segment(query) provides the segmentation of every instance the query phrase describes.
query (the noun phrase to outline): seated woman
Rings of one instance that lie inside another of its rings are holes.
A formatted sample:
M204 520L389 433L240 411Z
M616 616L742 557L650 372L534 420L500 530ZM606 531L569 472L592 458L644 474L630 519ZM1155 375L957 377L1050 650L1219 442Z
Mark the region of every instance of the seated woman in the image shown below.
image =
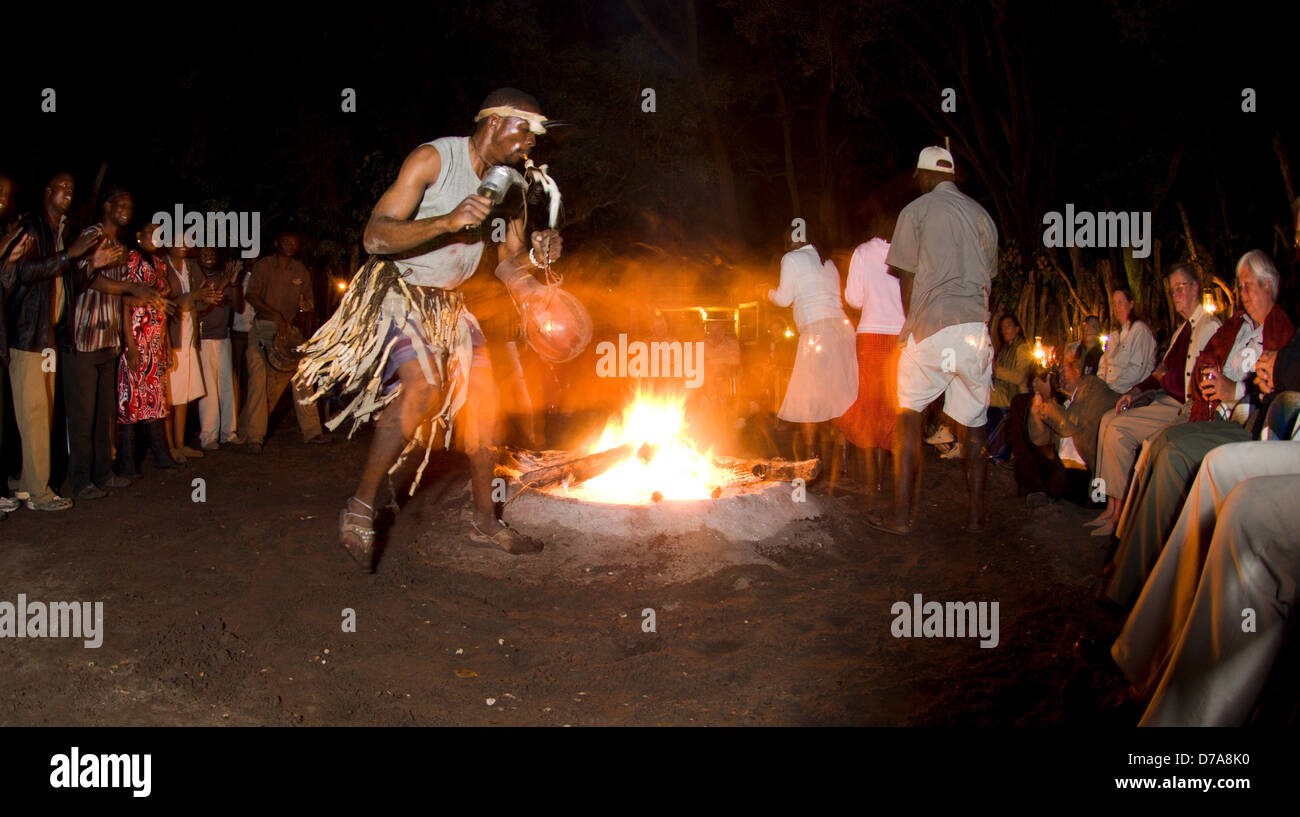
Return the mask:
M1113 332L1102 356L1097 373L1112 390L1122 395L1147 378L1155 368L1156 342L1150 328L1136 315L1135 304L1131 291L1124 287L1113 290L1111 297L1112 314L1118 329Z
M995 340L994 378L988 415L988 426L990 430L990 453L996 459L1003 459L1009 456L1007 437L1001 425L1015 397L1029 392L1029 382L1034 373L1036 365L1032 350L1024 337L1021 324L1013 314L1006 313L997 321L997 331L992 333Z

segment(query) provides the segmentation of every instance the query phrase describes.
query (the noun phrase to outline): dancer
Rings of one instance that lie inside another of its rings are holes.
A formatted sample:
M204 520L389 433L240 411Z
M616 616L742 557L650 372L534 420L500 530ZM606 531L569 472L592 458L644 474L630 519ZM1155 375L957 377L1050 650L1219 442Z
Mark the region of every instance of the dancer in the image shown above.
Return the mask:
M356 275L336 314L306 343L296 378L313 402L338 384L344 393L358 392L352 402L326 425L332 430L351 416L354 428L379 413L374 439L359 482L340 515L339 537L344 548L368 572L373 572L375 502L382 483L419 444L427 448L414 480L418 484L437 433L450 445L452 421L470 393L475 396L474 410L466 424L466 448L470 458L473 505L473 541L514 554L538 552L542 546L500 522L491 495L493 457L487 444L496 421L491 371L483 334L457 288L473 274L483 254L493 199L476 193L483 177L493 165L521 163L547 128L535 97L508 87L489 94L475 118L477 126L472 137L444 137L417 147L405 160L394 183L378 200L363 236L371 257ZM553 230L533 232L529 247L523 216L510 219L495 274L518 296L536 283L526 269L547 267L561 256L561 240Z

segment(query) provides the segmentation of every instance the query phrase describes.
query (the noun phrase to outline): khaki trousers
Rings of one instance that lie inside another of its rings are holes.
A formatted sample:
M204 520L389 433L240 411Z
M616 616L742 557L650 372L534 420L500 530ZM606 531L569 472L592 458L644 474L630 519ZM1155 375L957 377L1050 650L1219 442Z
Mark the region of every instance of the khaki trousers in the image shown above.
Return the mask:
M22 467L20 478L10 483L10 488L27 493L34 500L46 499L52 492L48 484L51 464L51 433L56 375L55 371L43 371L42 366L46 358L42 353L10 349L9 372L13 394L15 416L21 439Z
M241 436L249 443L261 444L265 439L269 415L293 378L293 372L280 372L270 366L265 351L271 346L277 331L275 322L256 320L249 334L246 361L248 369L247 391L237 427ZM299 427L305 442L323 433L316 404L304 405L300 401L304 396L296 387L293 391L293 401Z
M1244 481L1231 490L1220 507L1204 567L1187 618L1169 664L1142 719L1140 726L1244 726L1266 683L1282 646L1300 594L1300 541L1294 533L1300 526L1300 505L1295 501L1300 484L1299 476L1260 476ZM1253 611L1253 626L1244 626L1246 610Z
M1143 441L1179 419L1180 404L1168 395L1163 395L1148 405L1117 414L1113 409L1103 414L1098 434L1097 467L1096 475L1103 480L1102 487L1108 497L1123 500L1138 451Z
M1187 623L1216 528L1217 518L1231 490L1253 477L1293 475L1300 489L1300 441L1250 442L1220 445L1205 456L1178 519L1111 653L1134 686L1148 695L1153 689Z

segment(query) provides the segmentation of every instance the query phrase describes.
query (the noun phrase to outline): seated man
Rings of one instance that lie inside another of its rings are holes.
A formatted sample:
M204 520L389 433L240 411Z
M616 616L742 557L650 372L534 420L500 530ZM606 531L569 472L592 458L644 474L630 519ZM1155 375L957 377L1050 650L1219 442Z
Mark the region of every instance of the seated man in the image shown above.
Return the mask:
M1129 476L1142 441L1169 425L1188 420L1193 399L1189 386L1195 362L1220 325L1219 320L1203 310L1198 276L1188 265L1178 264L1171 270L1168 279L1177 311L1184 320L1161 363L1150 376L1123 395L1115 409L1102 418L1098 436L1098 461L1097 476L1101 479L1100 488L1108 498L1106 511L1090 524L1101 527L1093 535L1108 536L1114 531L1114 521L1125 498Z
M1264 253L1251 250L1238 263L1237 272L1243 310L1220 329L1197 361L1196 372L1209 372L1200 382L1201 398L1192 409L1191 422L1168 427L1150 438L1144 464L1141 460L1116 530L1120 541L1112 562L1113 573L1106 591L1111 600L1124 607L1132 606L1172 531L1188 489L1205 454L1222 444L1252 440L1252 433L1238 423L1219 420L1216 405L1240 399L1250 390L1259 390L1254 381L1254 371L1265 355L1272 367L1273 354L1292 339L1293 325L1276 304L1279 278L1275 267ZM1232 333L1236 339L1220 365L1208 365L1224 333ZM1279 391L1300 390L1300 384L1279 380L1274 384Z
M1111 651L1115 661L1138 691L1149 696L1187 624L1222 507L1232 489L1252 478L1270 476L1296 476L1296 487L1300 487L1300 440L1240 442L1221 446L1207 453L1172 533Z
M1022 419L1028 395L1014 397L1008 421L1018 493L1027 496L1030 506L1044 503L1046 497L1065 498L1083 505L1087 500L1091 471L1095 467L1097 431L1102 416L1112 410L1120 396L1096 375L1082 375L1083 347L1077 342L1066 347L1061 368L1061 390L1069 396L1063 405L1058 403L1044 380L1036 377L1033 382L1034 393L1029 417ZM1042 449L1050 444L1051 456Z
M1291 614L1300 598L1300 541L1294 534L1300 526L1300 505L1294 500L1300 487L1300 476L1258 476L1237 484L1220 504L1212 540L1181 631L1172 645L1172 655L1142 719L1141 726L1180 725L1223 726L1244 725L1252 711L1285 639ZM1247 626L1246 610L1253 612Z

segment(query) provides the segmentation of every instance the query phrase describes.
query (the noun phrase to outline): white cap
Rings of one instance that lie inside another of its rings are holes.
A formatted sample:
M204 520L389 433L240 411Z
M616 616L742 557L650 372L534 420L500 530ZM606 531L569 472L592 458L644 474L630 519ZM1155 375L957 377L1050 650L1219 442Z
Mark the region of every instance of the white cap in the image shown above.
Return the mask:
M928 170L951 174L955 172L952 154L945 148L937 146L928 146L921 151L918 158L916 168L920 170Z

